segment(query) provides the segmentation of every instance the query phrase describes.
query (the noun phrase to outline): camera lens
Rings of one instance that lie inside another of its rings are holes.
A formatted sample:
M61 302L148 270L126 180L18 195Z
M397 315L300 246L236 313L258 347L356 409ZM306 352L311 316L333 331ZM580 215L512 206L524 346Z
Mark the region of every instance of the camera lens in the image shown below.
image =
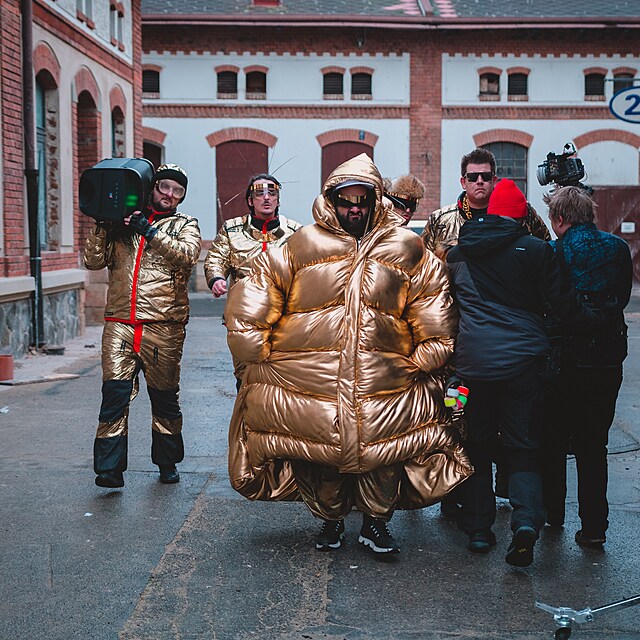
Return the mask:
M550 180L550 177L548 168L548 164L545 162L537 167L536 176L539 183L542 186L549 184Z

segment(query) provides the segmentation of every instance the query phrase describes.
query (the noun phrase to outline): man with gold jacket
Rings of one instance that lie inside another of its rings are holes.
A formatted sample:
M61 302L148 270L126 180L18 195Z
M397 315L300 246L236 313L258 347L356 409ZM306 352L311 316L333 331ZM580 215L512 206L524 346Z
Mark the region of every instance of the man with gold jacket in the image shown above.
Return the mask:
M182 417L178 398L179 392L180 365L189 313L188 280L200 254L201 240L197 219L177 211L177 206L185 199L188 180L185 171L177 165L161 165L155 174L148 205L143 212L136 212L121 223L98 222L87 239L84 251L84 265L92 271L108 267L109 278L102 345L102 401L94 447L94 467L97 486L112 488L124 486L124 472L127 466L129 404L138 393L138 373L144 371L152 408L152 462L159 466L161 483L170 484L180 481L175 464L183 460Z
M462 157L460 183L463 190L456 203L446 206L431 213L426 222L422 236L426 247L443 260L450 249L457 244L461 226L468 220L486 214L489 199L497 181L495 156L490 150L477 148ZM552 240L548 228L532 206L527 202L528 211L525 224L530 234L545 241Z
M244 197L250 212L246 215L225 221L213 242L205 260L204 268L207 284L216 298L227 293L227 281L229 277L232 285L250 272L251 259L270 248L283 244L301 225L297 222L279 215L281 182L269 174L258 174L251 178Z
M262 254L254 260L251 274L230 289L225 314L229 345L234 356L247 367L234 410L230 427L229 473L233 488L251 500L303 500L314 515L325 521L315 546L322 551L339 548L344 537L344 519L354 506L364 514L358 541L381 555L400 551L386 525L396 508L420 508L436 501L471 474L469 462L447 421L443 398L442 370L451 356L457 320L444 264L424 248L419 236L400 226L402 220L383 199L383 181L373 162L363 154L340 165L327 180L313 207L314 222L294 234L284 246Z
M284 244L292 234L303 225L297 222L279 215L281 183L270 174L259 174L251 177L244 196L250 213L225 221L213 242L205 258L204 268L206 281L214 296L218 298L227 293L227 278L232 286L250 272L252 260L261 253L271 248ZM243 365L234 359L234 371L237 389L241 385L244 369Z

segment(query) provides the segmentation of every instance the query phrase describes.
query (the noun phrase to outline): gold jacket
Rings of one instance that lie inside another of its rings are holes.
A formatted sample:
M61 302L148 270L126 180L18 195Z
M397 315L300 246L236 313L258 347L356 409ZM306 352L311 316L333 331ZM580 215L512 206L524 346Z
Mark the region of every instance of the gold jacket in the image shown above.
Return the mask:
M440 258L444 260L447 253L453 246L457 245L460 228L467 219L462 208L462 198L467 196L463 193L460 199L455 203L432 212L427 219L422 235L426 247ZM525 223L531 234L545 241L551 240L550 232L543 221L531 205L528 203L528 215Z
M188 281L193 267L199 258L201 242L197 219L175 211L175 214L155 215L148 219L159 230L150 242L137 233L132 232L130 239L108 240L109 230L97 224L86 240L84 251L84 263L87 269L96 270L109 267L109 282L105 312L105 320L136 324L142 322L170 322L187 323L189 314Z
M297 222L279 215L279 226L264 234L253 226L249 214L231 219L225 222L214 240L207 254L204 265L205 277L210 289L215 278L224 278L231 277L230 286L250 273L251 260L261 253L266 247L271 248L284 244L292 234L302 226Z
M272 500L297 499L298 493L288 459L299 459L338 467L342 473L359 473L404 461L400 508L416 508L435 502L472 472L454 430L446 425L441 371L452 353L458 317L450 292L444 263L425 250L418 235L400 226L399 217L382 203L382 179L370 159L363 154L339 166L328 178L323 193L350 178L375 183L377 202L370 230L359 240L342 230L330 200L320 194L312 211L316 222L297 231L283 247L263 253L254 260L252 273L229 290L225 316L231 353L247 366L230 425L229 473L233 487L249 499Z

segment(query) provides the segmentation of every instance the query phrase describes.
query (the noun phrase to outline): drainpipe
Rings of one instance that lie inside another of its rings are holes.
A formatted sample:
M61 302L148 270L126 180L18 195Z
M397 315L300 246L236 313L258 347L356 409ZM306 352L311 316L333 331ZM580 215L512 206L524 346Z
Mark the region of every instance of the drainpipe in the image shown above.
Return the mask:
M34 290L32 294L32 342L36 349L44 345L43 330L42 272L38 216L38 170L36 166L35 123L35 93L33 71L33 35L32 31L33 15L32 0L22 0L22 63L23 97L24 151L24 169L26 180L30 265L30 272L34 280Z

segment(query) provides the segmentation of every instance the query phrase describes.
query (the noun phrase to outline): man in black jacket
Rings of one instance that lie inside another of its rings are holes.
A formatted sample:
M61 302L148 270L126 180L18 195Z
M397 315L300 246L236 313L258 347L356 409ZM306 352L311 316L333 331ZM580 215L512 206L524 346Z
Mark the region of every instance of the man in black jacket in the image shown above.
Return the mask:
M545 399L546 414L542 456L543 487L547 522L554 527L564 524L566 489L566 455L573 450L577 465L579 514L582 526L575 536L576 542L584 547L600 548L606 540L605 533L608 527L607 479L607 454L608 432L614 418L616 401L622 381L622 364L627 354L627 329L624 319L624 308L629 302L632 285L632 260L628 245L620 237L597 230L595 223L594 202L585 190L575 186L567 186L556 190L547 198L551 224L559 239L555 244L555 249L579 295L593 306L607 311L607 321L599 330L586 332L572 326L563 328L565 350L560 375L546 388ZM567 402L567 398L574 398L576 402Z
M538 458L543 406L540 371L549 347L543 319L545 300L558 316L573 323L594 326L600 324L600 316L582 307L562 274L555 254L550 244L530 235L522 223L527 215L527 200L512 180L500 180L493 191L486 215L469 220L461 228L458 245L447 254L453 293L460 309L460 322L455 354L456 371L470 389L469 400L465 408L468 425L467 451L476 473L463 484L463 506L459 524L469 536L469 551L485 553L497 542L491 528L495 520L495 498L492 487L492 454L499 431L507 467L513 536L505 561L516 566L528 566L532 562L534 545L545 518Z

